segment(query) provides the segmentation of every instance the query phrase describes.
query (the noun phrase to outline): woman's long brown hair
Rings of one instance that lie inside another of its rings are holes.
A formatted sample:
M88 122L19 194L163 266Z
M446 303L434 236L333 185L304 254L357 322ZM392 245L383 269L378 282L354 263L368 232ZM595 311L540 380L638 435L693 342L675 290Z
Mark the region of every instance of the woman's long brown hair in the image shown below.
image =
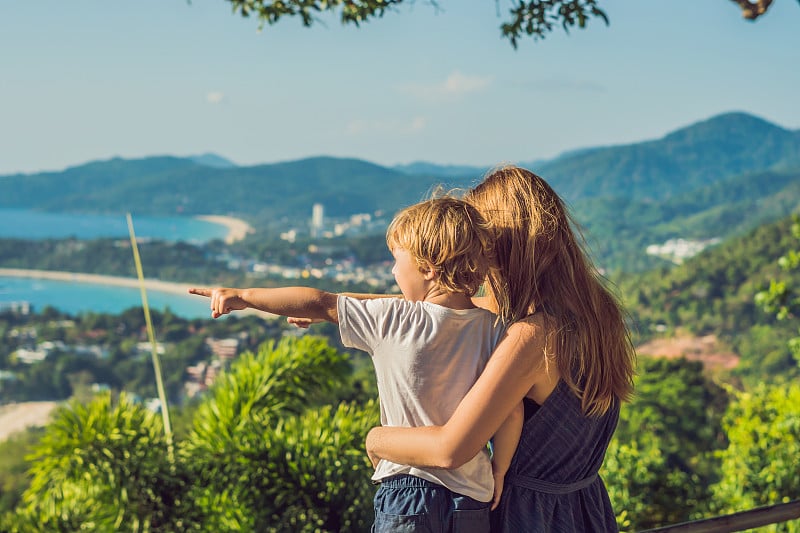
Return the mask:
M562 378L582 401L583 412L588 415L604 414L614 402L629 400L633 390L635 354L621 305L607 288L583 247L583 239L563 202L547 182L532 172L518 167L508 166L493 171L465 197L475 205L492 228L497 266L488 276L489 288L497 302L499 314L510 323L537 312L543 312L548 336L552 335L554 357Z

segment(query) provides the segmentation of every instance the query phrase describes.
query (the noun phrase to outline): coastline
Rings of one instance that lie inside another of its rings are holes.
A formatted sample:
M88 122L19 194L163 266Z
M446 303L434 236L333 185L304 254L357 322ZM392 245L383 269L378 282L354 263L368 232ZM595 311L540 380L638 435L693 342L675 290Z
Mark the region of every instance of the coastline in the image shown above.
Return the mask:
M13 277L20 277L84 283L133 288L140 288L139 279L95 274L30 269L0 268L0 276ZM188 289L194 285L150 279L144 279L145 288L173 294L188 294Z
M254 228L244 221L244 220L229 216L217 215L198 215L193 218L225 226L228 232L224 240L226 244L231 244L235 242L243 240L247 235L255 232Z
M139 279L106 275L60 271L8 268L0 268L0 277L18 277L82 283L131 288L140 288ZM206 285L191 284L165 281L154 279L144 279L144 285L145 289L171 294L189 296L188 289L192 287L205 287ZM237 314L252 314L268 318L276 318L280 316L249 308L241 311L236 311Z

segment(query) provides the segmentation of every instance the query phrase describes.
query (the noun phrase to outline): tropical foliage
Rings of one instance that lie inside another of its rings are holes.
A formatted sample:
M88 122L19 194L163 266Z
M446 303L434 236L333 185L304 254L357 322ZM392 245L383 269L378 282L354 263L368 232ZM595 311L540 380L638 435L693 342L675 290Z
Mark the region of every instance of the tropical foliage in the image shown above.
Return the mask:
M187 435L170 446L159 416L121 394L116 400L105 392L86 404L74 401L59 410L31 455L31 481L16 512L3 517L0 524L7 531L200 531L357 531L369 529L373 488L369 480L371 465L362 450L366 432L378 422L377 402L371 399L363 403L339 402L350 376L346 355L329 346L324 339L311 336L264 343L256 353L245 353L218 381L194 413L194 423Z
M377 423L376 404L329 403L347 379L347 366L343 355L318 338L306 337L263 345L257 355L244 355L214 388L213 393L198 409L193 430L180 452L194 482L191 495L206 531L344 531L365 528L371 511L370 465L363 451L363 441L369 428Z
M714 481L717 469L713 452L720 447L724 437L720 421L726 407L727 397L724 391L705 376L701 364L683 359L643 358L640 362L634 402L622 407L620 423L606 457L604 476L622 528L637 530L682 522L703 515L710 495L709 486Z
M18 513L14 531L77 531L86 528L99 531L164 531L177 530L175 509L181 509L183 485L170 461L170 453L159 416L132 402L123 394L112 404L111 396L106 392L85 405L75 402L59 409L31 457L31 484L24 494L22 507Z
M789 340L797 334L797 325L790 320L780 320L762 310L762 305L754 300L754 294L766 292L778 275L782 287L800 286L800 269L783 272L777 266L782 255L794 246L796 241L792 234L792 219L786 218L776 223L763 225L741 238L732 239L707 250L681 265L623 278L620 283L626 306L631 313L637 338L641 342L659 335L686 332L693 335L715 335L741 357L740 364L732 372L732 377L750 386L765 380L800 378L800 368L792 356Z
M795 240L786 253L777 261L784 274L781 279L772 279L767 289L756 294L755 303L762 306L766 312L773 313L780 320L796 319L800 313L800 283L797 278L800 274L800 215L792 218L791 233ZM798 335L789 341L789 347L800 366L800 329L796 329Z
M721 515L767 505L800 499L800 470L797 465L800 454L800 384L795 382L781 385L762 384L749 392L739 392L724 420L724 427L729 442L728 447L719 454L721 461L719 483L713 487L713 504ZM800 532L800 519L775 527L775 531Z
M106 393L85 404L74 402L59 410L30 457L32 479L15 513L5 515L0 522L7 531L39 531L42 524L55 531L72 531L82 527L102 531L367 531L371 522L371 469L362 447L367 430L378 422L376 401L369 394L353 392L364 380L350 369L347 356L317 337L286 337L279 342L268 342L237 360L192 412L191 426L175 439L175 452L171 455L159 417L123 395L114 400ZM608 451L602 473L623 531L639 530L796 498L800 487L794 462L800 450L800 389L793 383L781 389L758 388L748 392L725 391L708 378L700 364L690 361L641 358L635 401L623 408L619 428ZM341 401L347 396L361 398L356 401Z

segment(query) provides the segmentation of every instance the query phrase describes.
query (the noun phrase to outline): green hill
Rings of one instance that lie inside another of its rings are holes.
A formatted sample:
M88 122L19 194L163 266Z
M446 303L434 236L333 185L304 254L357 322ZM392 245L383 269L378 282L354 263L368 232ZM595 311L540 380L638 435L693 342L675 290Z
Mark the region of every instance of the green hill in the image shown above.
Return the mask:
M646 254L646 247L674 239L724 240L795 212L800 204L800 132L791 131L744 113L727 113L683 128L660 139L623 146L597 147L574 150L533 168L570 202L577 220L585 229L599 264L607 270L643 271L664 264L662 258ZM127 211L153 215L225 214L244 218L261 231L278 230L308 220L314 203L322 203L327 217L346 217L358 213L392 212L425 197L437 184L460 188L472 186L482 177L484 170L477 167L441 166L419 163L391 169L362 160L322 157L245 167L228 164L221 158L187 158L163 156L134 160L113 159L88 163L57 172L22 175L0 176L0 206L58 211L123 213Z
M313 203L323 203L328 216L342 216L379 210L392 211L422 198L437 179L405 174L361 160L319 157L289 162L247 167L213 167L174 157L155 157L138 160L111 159L70 168L62 172L0 177L0 206L76 212L134 212L157 215L234 214L259 225L282 219L296 220L309 218Z
M232 212L253 217L266 210L280 216L295 216L297 209L321 202L331 214L346 215L376 209L394 209L423 196L428 188L444 179L454 186L467 186L480 179L483 169L419 164L391 169L360 160L320 157L247 167L202 164L203 159L164 156L133 160L114 159L89 163L57 172L0 177L0 205L6 206L78 211L127 210L134 206L155 214ZM576 150L533 168L570 201L615 197L659 203L740 176L759 172L800 168L800 132L793 132L747 114L730 112L683 128L657 140L627 145Z
M664 259L645 253L648 245L661 244L671 239L688 239L701 241L724 240L744 234L760 225L778 220L790 214L800 212L800 168L792 171L764 171L735 176L659 201L641 200L619 197L599 197L579 200L572 205L577 218L587 231L588 239L600 265L609 270L644 271L664 265Z
M622 146L599 148L584 151L543 165L537 170L563 195L571 201L597 197L619 197L657 202L743 174L774 169L800 168L800 133L787 130L756 117L742 113L730 113L717 116L676 131L658 140Z
M741 356L741 364L735 372L745 379L761 380L769 376L796 374L800 371L789 350L787 340L797 334L797 321L778 321L754 305L754 294L767 288L771 279L783 279L791 286L800 287L800 273L788 274L778 269L777 260L790 249L797 249L797 240L791 234L791 217L773 223L762 225L743 236L732 238L717 246L711 247L679 266L656 269L643 274L622 276L619 289L632 318L637 340L641 342L653 337L680 331L699 336L715 335Z

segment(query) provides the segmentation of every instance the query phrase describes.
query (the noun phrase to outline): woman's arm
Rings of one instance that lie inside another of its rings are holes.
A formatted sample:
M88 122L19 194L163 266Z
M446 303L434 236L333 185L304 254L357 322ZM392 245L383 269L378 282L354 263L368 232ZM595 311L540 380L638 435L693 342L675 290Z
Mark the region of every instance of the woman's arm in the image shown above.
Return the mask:
M497 431L542 375L545 341L542 327L537 320L516 323L509 327L506 335L496 349L478 380L461 402L446 425L413 428L395 427L376 427L369 432L366 443L368 453L373 461L382 458L398 463L422 467L457 468L475 456Z

